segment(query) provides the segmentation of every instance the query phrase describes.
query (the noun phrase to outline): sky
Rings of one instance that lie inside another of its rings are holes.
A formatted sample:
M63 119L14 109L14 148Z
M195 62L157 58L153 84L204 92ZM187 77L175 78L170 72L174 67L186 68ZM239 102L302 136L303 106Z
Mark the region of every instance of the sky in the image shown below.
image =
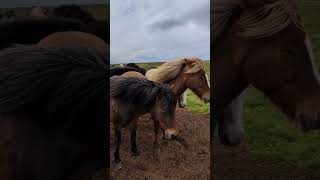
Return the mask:
M177 57L196 56L206 60L210 60L210 4L210 0L122 0L110 0L111 18L111 44L111 64L135 62L155 62L164 61L177 58Z
M36 0L38 1L32 0L0 0L0 8L4 8L23 7L29 7L39 5L45 6L50 5L54 6L62 4L97 4L95 3L102 4L109 3L110 0Z

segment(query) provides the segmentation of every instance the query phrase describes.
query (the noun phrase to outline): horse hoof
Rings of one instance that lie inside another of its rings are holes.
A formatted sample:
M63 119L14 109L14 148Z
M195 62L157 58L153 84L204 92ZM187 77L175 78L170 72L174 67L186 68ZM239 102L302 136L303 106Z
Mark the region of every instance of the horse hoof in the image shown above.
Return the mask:
M113 169L116 170L120 170L122 167L122 161L121 161L117 163L116 162L112 162Z

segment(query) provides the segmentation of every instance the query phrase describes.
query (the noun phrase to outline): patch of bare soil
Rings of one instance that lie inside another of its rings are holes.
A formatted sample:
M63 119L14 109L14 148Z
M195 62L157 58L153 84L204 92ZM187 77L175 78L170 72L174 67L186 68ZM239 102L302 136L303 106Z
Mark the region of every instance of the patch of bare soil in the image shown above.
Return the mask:
M128 129L124 129L122 135L122 141L120 153L123 165L121 170L110 169L110 179L133 179L137 180L142 179L144 180L179 179L189 180L194 179L204 180L210 178L210 117L207 115L194 114L184 109L177 108L176 115L177 126L179 130L179 136L184 138L188 144L188 148L175 141L168 142L164 140L160 141L161 152L158 153L158 162L154 157L155 154L153 150L154 130L153 124L149 114L140 117L137 134L137 144L140 151L140 156L136 157L131 156L130 151L130 135ZM113 146L114 136L112 127L111 125L110 136L110 159L113 159L114 144ZM110 162L110 167L112 167L111 160Z

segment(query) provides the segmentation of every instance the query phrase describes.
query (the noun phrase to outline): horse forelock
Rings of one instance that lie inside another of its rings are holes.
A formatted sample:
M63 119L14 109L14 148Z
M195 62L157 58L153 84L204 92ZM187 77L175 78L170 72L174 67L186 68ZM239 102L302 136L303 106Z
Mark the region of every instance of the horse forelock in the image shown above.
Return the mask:
M190 61L191 61L192 67L186 66L185 67L187 68L186 73L191 74L193 74L199 72L200 70L204 70L204 65L203 61L199 58L195 57L191 57L187 59Z
M296 27L304 31L304 28L300 17L298 13L298 9L297 4L294 0L279 0L270 4L266 4L253 12L246 11L241 15L238 23L241 30L237 35L242 37L255 38L260 38L269 37L281 31L287 27L292 23L296 25Z
M233 15L237 13L236 9L243 9L239 15L239 19L235 23L238 29L235 33L236 36L251 38L255 39L260 38L269 37L281 31L287 27L292 23L296 25L297 28L304 31L304 28L300 17L298 13L298 9L297 4L295 0L280 0L265 4L253 10L252 9L248 10L246 6L242 4L240 0L231 0L225 1L221 0L217 0L212 3L212 11L215 15L211 19L211 26L213 29L213 39L215 40L221 36L221 32L225 30L229 21Z

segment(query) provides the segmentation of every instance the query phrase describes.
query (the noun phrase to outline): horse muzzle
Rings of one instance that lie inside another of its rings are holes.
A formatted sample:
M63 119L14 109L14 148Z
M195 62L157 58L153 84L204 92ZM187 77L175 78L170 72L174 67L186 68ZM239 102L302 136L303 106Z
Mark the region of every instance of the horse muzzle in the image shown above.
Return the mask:
M178 136L178 132L176 128L168 128L170 129L166 129L165 132L165 139L169 140L173 140L174 138Z
M243 130L242 128L240 131L228 133L227 132L223 132L220 128L219 130L219 133L220 141L223 145L230 146L235 146L241 144L243 142L245 135L244 131Z
M205 103L209 103L210 101L210 96L205 96L202 98Z

